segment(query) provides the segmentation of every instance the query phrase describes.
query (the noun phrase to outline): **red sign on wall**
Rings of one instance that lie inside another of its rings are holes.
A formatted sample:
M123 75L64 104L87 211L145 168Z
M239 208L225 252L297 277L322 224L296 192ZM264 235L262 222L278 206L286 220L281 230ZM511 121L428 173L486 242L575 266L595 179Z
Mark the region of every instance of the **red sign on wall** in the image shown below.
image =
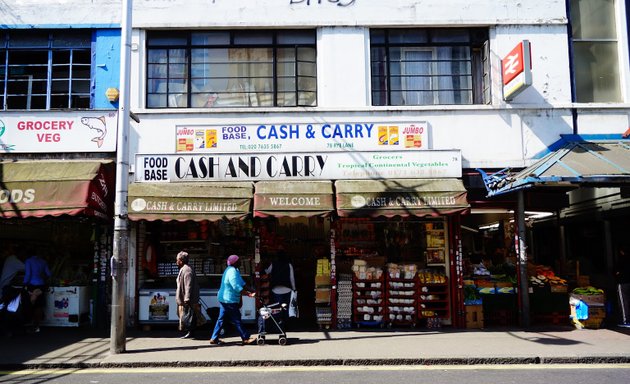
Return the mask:
M524 40L515 47L502 60L502 74L504 89L504 100L510 100L525 89L532 84L531 68L532 66L531 60L530 45L528 40Z

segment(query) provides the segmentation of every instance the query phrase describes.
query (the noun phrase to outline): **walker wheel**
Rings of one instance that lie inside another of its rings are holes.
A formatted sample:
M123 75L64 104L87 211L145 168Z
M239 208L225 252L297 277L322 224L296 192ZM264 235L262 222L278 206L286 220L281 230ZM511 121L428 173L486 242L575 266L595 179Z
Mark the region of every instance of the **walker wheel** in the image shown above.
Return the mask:
M256 342L258 346L259 345L264 345L265 343L265 338L263 337L258 337Z
M287 340L286 337L280 337L278 340L279 345L283 346L287 344Z

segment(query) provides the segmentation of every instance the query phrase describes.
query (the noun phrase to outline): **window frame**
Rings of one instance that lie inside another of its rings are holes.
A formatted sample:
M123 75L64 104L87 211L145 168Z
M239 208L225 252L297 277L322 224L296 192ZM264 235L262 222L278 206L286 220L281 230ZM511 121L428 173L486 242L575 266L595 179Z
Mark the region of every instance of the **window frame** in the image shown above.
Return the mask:
M256 31L234 30L182 31L173 33L173 38L181 41L176 44L162 43L158 40L168 32L160 30L147 31L145 44L146 54L144 102L147 109L199 108L313 107L317 105L317 48L316 31L312 29L301 30L260 30ZM152 66L158 65L157 58L151 58L152 53L162 49L168 51L174 49L183 49L187 68L184 81L185 85L183 92L171 92L168 85L164 91L154 81L170 81L170 69L167 62L165 77L152 76ZM221 35L227 33L228 39L221 42L193 42L196 38L195 34L204 33ZM294 32L308 34L306 42L299 38L289 42L283 41ZM292 76L281 76L280 67L287 64L292 66ZM313 60L304 60L301 50L310 49L313 55ZM312 80L313 88L302 89L303 79ZM279 85L283 79L294 86L287 91ZM301 67L311 65L313 73L302 74ZM231 60L230 55L248 57L245 61ZM291 50L292 54L288 61L279 53ZM170 101L173 94L182 100L174 104ZM270 71L259 71L264 66L269 66ZM264 51L269 51L265 61ZM224 87L215 85L225 83ZM220 54L213 55L213 50ZM257 88L255 84L264 85ZM304 95L311 95L310 99ZM245 41L239 42L243 37Z
M92 30L78 29L73 31L59 30L40 30L36 31L10 30L1 36L0 49L3 60L0 64L0 110L72 110L90 109L92 105L92 79L93 75L92 50ZM20 42L27 41L29 33L36 33L41 37L46 36L46 43L37 45L20 44ZM33 71L13 75L10 73L16 69L25 69L41 67L41 77L36 78ZM16 63L11 61L11 55L19 56L23 55L28 60L28 55L33 55L34 62L28 63ZM74 84L81 81L87 81L87 91L83 92L75 91ZM82 73L76 67L84 66L88 68L88 78L76 77L74 73ZM78 62L74 60L77 52L83 52L89 61L85 62ZM36 81L44 83L44 89L39 93L35 93L34 86ZM57 61L56 53L67 52L67 60ZM34 97L41 97L40 107L33 108ZM13 100L25 97L25 101L17 102L18 107L11 106ZM67 88L60 92L56 91L54 87L65 84ZM16 91L14 87L26 86L26 93ZM46 60L35 60L35 55L46 55ZM56 100L65 100L63 105L53 106ZM75 102L75 97L86 100L83 104ZM56 76L60 74L64 77Z
M492 103L490 91L490 67L485 63L490 60L487 56L489 40L489 33L488 28L374 28L370 30L370 52L371 106L406 106L469 105L488 104ZM405 96L407 81L401 81L399 90L391 85L394 78L414 77L404 70L405 60L403 55L409 51L428 51L434 51L433 58L430 64L430 85L427 91L417 91L421 93L429 91L433 92L432 103L421 103L422 97L417 97L419 103L409 104L403 100L412 99ZM468 71L464 74L441 74L438 65L442 60L438 51L442 47L449 47L453 48L464 47L468 52L468 57L464 59L451 56L448 61L452 63L465 61ZM458 82L455 78L466 77L469 81L469 86L464 88L460 86L442 90L439 84L435 84L437 79L444 76L451 76L454 84ZM444 41L439 32L452 31L466 32L468 41ZM450 103L440 103L440 94L449 90L454 101ZM467 92L466 98L469 102L454 102L462 98L457 93ZM399 50L400 58L392 58L392 50ZM397 65L400 66L400 73L393 73L391 69ZM417 41L407 40L407 36L420 36ZM401 93L398 102L394 94L399 92ZM382 85L377 89L376 84ZM405 32L411 32L406 36Z

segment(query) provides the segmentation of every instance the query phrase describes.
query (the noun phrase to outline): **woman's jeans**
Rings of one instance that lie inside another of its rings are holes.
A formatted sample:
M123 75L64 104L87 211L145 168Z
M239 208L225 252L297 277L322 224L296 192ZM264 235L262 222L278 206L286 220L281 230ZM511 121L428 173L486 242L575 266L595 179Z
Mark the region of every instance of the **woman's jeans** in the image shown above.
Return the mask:
M249 339L251 335L242 326L241 320L240 303L224 303L220 302L219 316L215 325L211 340L218 340L220 332L223 326L224 319L229 320L235 327L243 340Z

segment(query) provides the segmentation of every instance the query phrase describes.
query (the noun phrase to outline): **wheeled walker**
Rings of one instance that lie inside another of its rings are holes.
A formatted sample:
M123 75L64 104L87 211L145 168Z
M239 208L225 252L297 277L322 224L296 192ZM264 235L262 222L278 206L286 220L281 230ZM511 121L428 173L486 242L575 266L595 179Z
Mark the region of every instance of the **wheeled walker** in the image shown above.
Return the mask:
M269 334L278 334L278 345L286 345L287 341L287 336L285 330L285 321L287 309L287 305L278 303L267 305L263 303L261 308L259 310L257 345L264 345L266 341L266 336Z

